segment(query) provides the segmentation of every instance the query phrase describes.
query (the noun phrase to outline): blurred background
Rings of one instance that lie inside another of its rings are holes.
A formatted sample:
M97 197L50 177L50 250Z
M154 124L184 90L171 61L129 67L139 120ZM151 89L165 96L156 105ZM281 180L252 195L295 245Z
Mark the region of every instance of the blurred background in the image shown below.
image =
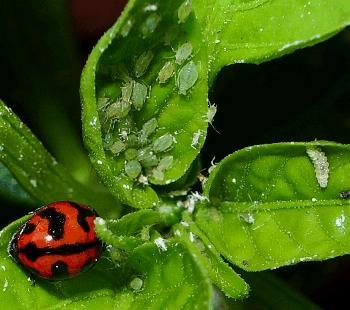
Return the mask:
M92 182L94 176L82 145L80 112L79 85L80 74L87 57L97 40L117 20L126 0L91 0L51 1L37 0L24 1L14 0L2 0L0 4L0 96L34 132L57 159L68 167L74 177L84 183ZM215 163L236 150L250 145L286 141L331 140L350 144L350 30L345 30L328 41L259 66L243 64L227 67L219 74L210 95L211 102L218 105L218 112L214 121L215 130L210 129L202 154L203 166L207 168L215 155ZM321 263L306 263L274 271L273 274L284 280L293 288L303 293L316 304L325 309L335 309L347 304L350 270L350 260L349 255ZM28 208L36 203L19 190L15 182L5 182L12 178L6 168L0 165L0 199L1 207L0 228L25 213ZM286 309L276 302L276 309ZM250 305L254 308L264 308L262 301L261 306ZM264 298L263 293L258 299Z

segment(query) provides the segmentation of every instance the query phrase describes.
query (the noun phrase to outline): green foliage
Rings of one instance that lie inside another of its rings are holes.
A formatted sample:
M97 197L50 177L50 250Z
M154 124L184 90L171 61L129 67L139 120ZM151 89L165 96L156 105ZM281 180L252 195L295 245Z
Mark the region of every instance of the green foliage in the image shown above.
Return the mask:
M83 123L85 142L95 168L99 172L102 179L118 199L136 208L150 208L159 204L159 199L150 185L145 185L134 176L127 173L124 165L125 155L122 151L116 156L110 152L108 140L122 139L127 148L135 148L145 153L152 162L140 160L143 175L147 177L149 183L161 185L172 183L184 175L198 154L204 140L207 124L205 116L207 112L207 61L206 50L203 46L201 32L197 21L192 14L185 23L178 24L177 10L183 1L164 2L158 5L157 13L145 11L146 1L130 1L124 14L101 40L91 54L82 76L81 92L83 101ZM105 108L99 108L95 103L105 99L108 103L123 97L122 90L129 82L144 85L149 89L149 94L142 105L130 110L128 116L120 120L106 116ZM157 165L165 156L173 156L173 163L164 169L157 169ZM145 136L144 124L153 119L157 120L157 127ZM175 71L176 81L173 77L172 69L168 73L164 67L170 59L176 59ZM191 147L193 136L199 130L203 133L196 147ZM191 49L184 49L180 47L191 41ZM127 36L123 30L132 23ZM180 51L174 52L171 47L179 47ZM147 40L139 37L140 31ZM136 142L132 139L134 136L138 137Z
M211 208L201 208L197 213L196 222L222 254L235 265L250 271L271 269L304 261L321 260L349 253L348 231L349 201L340 197L340 193L350 187L348 158L350 154L349 146L328 142L315 142L311 143L289 143L265 145L246 148L229 156L220 163L211 174L205 187L205 192L211 202ZM316 169L306 151L316 147L324 152L329 166L328 187L322 188L316 178Z
M113 214L118 214L120 211L119 203L108 194L103 192L86 187L76 181L63 166L58 163L46 150L31 132L0 99L0 126L2 134L0 148L0 160L12 173L19 183L26 191L28 195L42 203L49 203L53 201L68 200L73 200L94 206L103 215Z
M29 277L7 254L8 241L16 230L29 217L25 217L13 223L1 232L0 247L0 307L4 309L8 307L22 309L55 309L62 308L75 309L83 306L92 309L98 308L109 309L136 309L161 308L178 309L182 307L189 309L195 307L208 308L212 293L212 289L209 281L206 277L202 267L195 259L192 253L181 243L167 243L167 252L163 252L150 242L139 247L122 263L117 265L108 257L103 257L91 271L85 273L74 279L53 282L37 279L34 285ZM139 279L140 287L135 287L135 278Z
M311 260L322 260L350 253L348 201L344 198L350 189L349 172L349 146L330 142L286 143L250 147L230 155L214 168L207 181L201 173L200 152L205 140L208 124L212 122L217 106L208 104L208 90L222 66L237 63L260 63L326 39L350 23L350 6L347 0L290 1L280 0L222 0L218 1L178 0L150 4L147 0L131 0L119 20L104 34L90 55L81 77L82 120L84 140L92 165L109 192L99 184L78 176L86 158L77 145L77 164L69 157L66 150L56 151L61 162L57 162L24 124L0 100L0 174L0 195L21 203L29 210L38 204L61 200L73 200L93 206L102 216L95 221L96 232L106 245L106 250L96 267L75 279L53 282L40 279L33 286L25 272L8 256L7 247L13 234L27 217L12 223L0 232L0 308L39 309L43 308L164 309L209 309L225 305L227 298L238 300L247 297L250 288L243 278L247 278L257 292L251 300L251 305L259 304L259 297L268 308L274 296L287 307L313 308L312 304L277 281L257 277L244 273L242 277L233 270L235 266L248 271L271 269ZM51 91L55 87L46 82L47 74L39 75L31 82L39 89L46 85ZM190 192L199 178L204 184L204 193ZM28 76L34 69L25 63L23 67ZM29 96L32 103L40 92L36 91ZM11 16L8 4L4 19ZM216 292L217 287L226 297Z

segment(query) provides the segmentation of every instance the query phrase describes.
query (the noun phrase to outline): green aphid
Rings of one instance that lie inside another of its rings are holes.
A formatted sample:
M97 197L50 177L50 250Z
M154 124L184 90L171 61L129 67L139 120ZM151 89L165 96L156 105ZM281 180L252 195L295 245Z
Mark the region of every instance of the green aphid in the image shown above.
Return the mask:
M148 87L141 83L134 81L133 86L132 94L131 99L133 105L136 110L141 110L147 98L148 94Z
M166 62L159 72L158 75L158 80L160 84L162 84L164 83L170 78L174 75L175 71L175 66L173 62L169 61L167 62Z
M128 135L126 142L127 140L127 146L130 148L135 148L139 146L139 144L138 137L136 135L132 134Z
M134 23L133 19L129 19L124 25L121 30L120 35L121 33L122 37L127 37L129 33L132 28Z
M154 32L161 20L161 17L156 13L151 13L146 19L143 24L142 23L141 30L142 36L144 39L148 37Z
M126 101L121 99L118 99L117 101L111 104L106 108L106 112L105 115L107 119L119 119L123 118L127 116L131 108L130 104Z
M191 56L193 49L192 44L188 42L183 44L178 48L178 49L175 55L175 57L176 63L180 65Z
M198 72L196 66L193 61L190 61L184 66L180 70L176 81L178 89L180 94L185 95L186 95L187 91L192 88L198 79Z
M141 164L136 160L132 160L127 162L126 161L125 167L125 171L128 176L133 179L137 178L140 174L142 169Z
M150 147L146 147L146 148L141 149L138 151L137 158L142 164L145 167L152 167L158 165L159 161L158 159Z
M124 154L126 159L128 160L132 160L136 158L138 153L136 149L132 148L130 148L126 150Z
M125 150L126 146L122 141L118 140L116 141L110 146L110 150L114 155L118 155L120 153Z
M174 136L168 133L159 137L153 142L153 146L152 147L154 152L157 153L163 152L169 150L172 146L174 142Z
M143 125L141 131L141 135L146 137L147 138L154 133L158 126L158 122L157 122L156 118L152 118Z
M217 106L214 104L209 104L207 115L207 120L209 124L212 124L214 118L217 112Z
M159 181L163 181L164 179L164 175L163 171L162 171L158 169L153 169L152 172L152 176L155 180Z
M130 102L130 101L132 94L134 85L134 81L131 80L123 84L122 88L121 86L122 95L122 99L125 101Z
M142 53L135 62L134 71L136 77L139 78L144 75L150 64L154 56L153 52L150 50L147 51Z
M184 23L187 19L190 14L191 14L192 10L192 1L190 0L185 0L180 6L178 9L178 22L180 23Z
M154 154L151 147L146 147L138 150L137 158L140 162L141 161L150 156Z
M141 145L144 145L148 143L148 140L149 136L153 134L157 128L158 127L158 123L156 119L154 118L152 118L142 126L142 129L140 130L139 137L139 141Z
M98 98L97 102L97 106L98 110L104 110L110 103L110 99L105 97L101 97L99 98Z
M159 160L155 154L152 154L142 160L141 163L143 167L148 168L154 167L158 165L159 161Z
M179 30L178 26L171 26L166 32L163 38L163 43L164 41L165 46L170 46L173 41L177 38L179 34Z
M166 170L170 168L173 162L173 156L169 155L170 156L166 156L161 159L158 165L157 169L162 171Z

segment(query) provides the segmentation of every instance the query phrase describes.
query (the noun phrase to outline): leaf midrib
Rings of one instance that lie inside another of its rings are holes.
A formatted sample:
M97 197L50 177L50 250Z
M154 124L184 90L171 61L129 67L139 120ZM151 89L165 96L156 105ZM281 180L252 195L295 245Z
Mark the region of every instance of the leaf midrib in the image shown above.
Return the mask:
M255 213L278 210L297 209L313 208L332 207L350 207L350 200L331 199L329 200L321 199L323 200L318 199L314 202L310 199L306 200L284 201L280 200L268 202L261 202L257 201L245 202L225 201L219 204L218 208L225 213L248 211Z

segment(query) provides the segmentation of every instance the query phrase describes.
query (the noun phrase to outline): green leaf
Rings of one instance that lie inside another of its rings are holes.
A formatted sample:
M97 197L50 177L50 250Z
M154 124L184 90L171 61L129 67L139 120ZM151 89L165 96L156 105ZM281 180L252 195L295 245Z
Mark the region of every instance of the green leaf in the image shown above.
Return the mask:
M114 153L114 145L122 140L126 148L135 148L139 150L138 159L142 166L142 175L147 176L149 184L164 185L174 182L183 176L197 156L203 144L207 126L206 116L207 110L207 63L206 48L203 44L201 30L194 13L190 13L184 23L178 24L178 9L183 1L174 1L162 2L152 6L146 1L130 1L123 14L117 22L101 39L90 55L82 76L81 91L83 106L83 125L85 142L94 166L112 193L125 203L137 208L150 208L158 204L159 200L151 185L145 185L138 177L132 178L125 173L125 160L124 149ZM156 165L165 156L173 156L171 166L164 168ZM149 131L150 126L143 128L144 124L154 118L158 126ZM128 102L128 115L121 114L121 102ZM147 96L141 91L140 84L148 88Z
M232 263L246 270L253 271L275 268L300 262L314 260L322 260L350 253L349 230L349 209L350 201L340 197L340 193L349 190L350 184L349 146L328 142L313 142L311 143L285 143L250 147L237 152L224 159L211 174L205 187L205 194L210 200L211 206L200 208L196 216L196 222L221 254ZM320 158L315 164L310 156L310 150L316 151ZM328 181L326 186L321 182L326 176Z
M84 186L74 180L68 172L47 152L43 146L30 131L0 99L0 127L1 131L0 144L0 160L14 176L25 191L32 197L42 203L49 203L54 201L67 200L72 200L83 203L89 204L106 216L111 214L118 215L120 211L120 205L113 197L104 192L100 192Z
M235 1L229 0L211 1L193 0L193 6L198 19L202 24L203 32L208 49L210 73L208 78L212 82L222 67L230 64L241 63L261 63L281 56L294 50L315 44L326 39L350 24L350 5L348 0L333 1L329 0L315 0L311 1L305 0L291 2L286 0L243 0Z
M54 282L36 278L34 286L28 276L9 256L7 252L8 243L18 228L28 217L24 217L6 228L0 232L0 307L4 309L12 308L25 309L41 309L45 308L54 309L65 307L75 309L79 307L111 309L150 309L165 308L172 309L200 307L202 309L209 309L212 296L212 287L204 272L203 268L195 260L194 256L185 245L171 241L167 242L165 251L160 250L154 243L148 243L136 249L128 258L125 265L120 268L112 264L109 257L104 257L90 270L75 278L63 281Z
M202 309L210 309L212 297L212 288L203 268L195 258L194 255L183 243L167 242L167 248L164 252L151 243L146 244L138 248L130 257L128 261L135 270L135 278L141 279L142 287L138 290L131 291L126 288L118 293L116 307L119 309L191 309L195 308Z
M6 201L6 200L24 204L27 206L29 205L33 205L36 201L29 196L27 192L23 189L7 168L0 162L0 196L2 201Z
M104 309L114 309L115 298L115 294L119 287L124 286L127 278L127 269L120 269L113 265L107 257L103 257L92 269L75 278L63 281L51 281L35 278L35 284L33 284L27 273L9 257L7 250L11 238L18 228L28 217L24 217L10 225L0 232L0 309L55 309L64 307L73 308L84 306L93 308L100 307Z
M186 244L187 246L195 256L197 261L204 267L208 275L214 284L228 297L236 299L241 299L248 296L249 287L241 277L228 265L223 261L213 245L198 227L191 221L189 217L185 217L183 222L180 224L174 225L173 229L176 239L180 240Z

